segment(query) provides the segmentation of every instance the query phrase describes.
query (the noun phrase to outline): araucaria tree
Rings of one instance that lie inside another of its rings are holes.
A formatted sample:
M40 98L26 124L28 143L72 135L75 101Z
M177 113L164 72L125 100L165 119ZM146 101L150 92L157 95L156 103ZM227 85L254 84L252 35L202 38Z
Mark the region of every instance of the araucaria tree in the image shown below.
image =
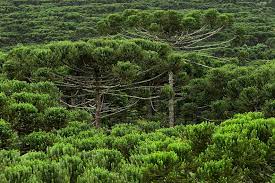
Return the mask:
M61 88L65 95L62 102L68 106L74 108L83 108L91 111L94 115L93 123L96 127L100 127L101 119L125 111L136 104L141 100L147 101L151 101L160 97L159 92L162 87L154 85L158 79L158 84L163 82L161 76L167 72L167 57L171 50L169 46L165 44L137 39L131 40L117 40L98 39L85 42L63 42L53 43L40 48L19 51L14 53L6 64L6 68L10 74L16 74L15 65L20 63L21 55L26 53L25 57L31 58L22 64L24 65L31 65L32 70L38 70L45 67L48 72L45 77L54 81ZM31 63L37 63L38 56L42 49L45 57L53 59L52 65L44 61L39 65L34 65ZM38 74L31 71L25 70L25 75L30 79L37 79ZM55 69L59 67L63 69ZM10 69L13 68L13 73Z
M219 13L216 9L210 9L205 11L190 11L186 13L183 13L175 11L166 11L162 10L152 11L126 10L122 13L112 14L107 17L98 23L98 29L102 34L111 35L119 34L127 39L140 38L152 40L168 44L176 51L189 51L187 52L206 50L229 45L230 42L236 38L232 35L222 40L221 32L232 24L232 15L223 13ZM169 95L168 107L169 119L169 126L174 126L175 120L175 106L177 102L176 100L175 94L181 92L181 87L177 86L176 76L177 77L182 74L183 69L179 69L179 64L184 63L189 63L198 67L202 67L211 68L205 65L191 61L181 56L181 58L177 56L176 57L172 56L170 60L170 66L168 72L167 80L169 84L171 96Z

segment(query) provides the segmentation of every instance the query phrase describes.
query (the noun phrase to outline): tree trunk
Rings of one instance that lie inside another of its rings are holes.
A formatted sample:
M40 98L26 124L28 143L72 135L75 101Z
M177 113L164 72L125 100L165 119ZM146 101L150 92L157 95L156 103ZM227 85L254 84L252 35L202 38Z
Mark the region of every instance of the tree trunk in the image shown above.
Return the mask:
M147 113L147 117L148 119L152 119L153 115L153 110L151 105L151 101L149 99L147 106L148 104Z
M146 100L147 106L147 117L148 119L152 119L153 115L152 100L148 100L147 102ZM151 92L149 88L150 94L151 97Z
M100 91L97 87L96 92L96 105L95 120L95 124L96 128L100 128L101 118L101 106L102 104Z
M73 106L77 105L76 104L76 99L75 92L71 92L71 99L70 104Z
M171 96L169 100L169 105L168 103L169 107L169 126L172 127L174 126L175 117L174 112L174 103L175 105L174 98L174 94L172 95ZM173 72L170 72L169 75L169 84L172 90L173 89L174 91L174 76Z

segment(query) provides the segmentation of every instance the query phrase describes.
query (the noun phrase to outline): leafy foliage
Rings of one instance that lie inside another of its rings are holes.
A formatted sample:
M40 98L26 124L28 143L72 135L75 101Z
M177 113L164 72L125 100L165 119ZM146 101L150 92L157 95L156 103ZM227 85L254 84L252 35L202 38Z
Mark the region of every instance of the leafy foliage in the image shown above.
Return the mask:
M200 181L217 182L224 181L228 182L235 181L245 182L249 181L256 182L268 182L272 173L272 163L269 157L272 146L271 142L274 137L273 128L275 124L274 118L265 119L261 113L249 113L238 115L217 125L205 123L199 125L177 126L169 129L160 129L154 132L146 132L136 125L116 125L111 132L97 130L92 127L87 128L82 125L69 125L79 132L71 136L59 136L64 129L60 129L55 133L35 132L19 140L28 148L34 150L20 156L18 151L10 150L4 150L0 151L2 170L0 174L3 180L19 182L30 181L34 179L38 181L73 182L107 182L150 182L169 180L173 182L182 181L191 182L195 180ZM103 142L88 149L82 147L80 142L91 139Z
M271 182L275 180L274 170L275 116L275 65L274 0L147 0L1 0L0 6L0 183L30 183L55 182L59 183L110 182L118 183L139 182Z

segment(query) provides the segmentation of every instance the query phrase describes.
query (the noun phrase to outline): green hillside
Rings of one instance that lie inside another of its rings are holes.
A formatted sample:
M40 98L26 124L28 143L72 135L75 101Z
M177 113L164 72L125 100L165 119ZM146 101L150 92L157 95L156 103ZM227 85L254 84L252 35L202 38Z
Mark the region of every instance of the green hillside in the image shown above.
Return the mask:
M160 183L195 183L199 182L208 183L270 183L275 181L274 166L275 114L275 0L272 0L138 0L0 0L0 182L7 183Z
M98 36L96 23L103 17L111 13L120 12L126 9L160 9L185 11L191 9L202 9L215 8L223 12L236 13L237 24L241 25L245 24L247 29L246 34L252 37L250 41L254 39L259 42L264 43L267 37L274 37L274 14L271 8L271 4L259 1L243 2L225 1L221 2L212 0L202 0L194 1L190 0L182 2L181 0L161 1L163 0L133 0L129 1L125 0L114 1L98 0L81 0L77 1L61 0L38 0L34 1L24 0L20 1L16 0L2 0L0 6L0 13L1 17L0 22L0 46L5 49L18 44L39 43L61 40L75 40L86 39L91 37ZM265 39L259 38L254 38L258 36L264 36Z

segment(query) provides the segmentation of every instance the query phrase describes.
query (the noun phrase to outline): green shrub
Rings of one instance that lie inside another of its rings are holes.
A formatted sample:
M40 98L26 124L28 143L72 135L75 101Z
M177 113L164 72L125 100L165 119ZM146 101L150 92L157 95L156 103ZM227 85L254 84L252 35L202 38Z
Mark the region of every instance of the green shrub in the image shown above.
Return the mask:
M0 87L0 92L2 92L6 94L8 96L9 96L16 92L21 92L25 90L29 90L31 88L29 84L27 82L15 80L2 80L4 81L0 81L1 82Z
M168 151L174 151L177 155L181 161L188 160L190 160L192 153L192 145L190 145L190 142L186 141L187 142L181 141L176 141L174 142L169 144L167 148Z
M183 135L185 137L192 142L192 149L194 153L199 153L204 151L211 142L212 140L212 134L214 133L215 125L211 123L200 123L202 124L194 125L190 125L186 126L186 129Z
M79 176L77 180L77 183L85 183L89 182L90 183L121 183L125 182L126 183L117 173L109 172L108 170L101 168L95 168L93 169L88 169L82 174L84 175Z
M142 182L143 178L143 170L146 168L139 166L137 166L133 164L123 164L120 169L119 172L124 178L127 181L125 182L130 182L137 183Z
M49 130L55 129L59 129L66 126L67 122L68 115L68 111L64 108L58 107L50 107L52 108L47 108L44 113L44 121L43 126L44 124L44 129Z
M137 124L142 131L147 133L152 132L160 128L161 126L160 127L160 122L150 121L143 120L139 120L138 119Z
M46 151L47 147L53 145L54 141L55 141L55 137L53 134L41 131L39 132L33 132L25 136L21 141L21 150L25 152L34 150L37 151Z
M12 165L18 163L20 160L20 152L16 150L0 150L0 172L2 172L3 168L4 170L6 166Z
M212 160L204 163L199 167L197 172L200 179L201 180L207 182L227 182L231 179L228 180L229 177L233 175L233 169L232 171L233 166L232 164L232 160L228 159L223 159L221 160Z
M267 143L268 143L269 147L268 153L267 160L269 164L273 164L271 163L274 162L275 153L274 150L275 145L274 147L275 141L275 130L273 127L272 132L272 137L270 137L270 138Z
M142 135L134 133L130 133L130 134L125 135L121 137L117 137L113 139L112 143L112 147L120 151L125 157L129 157L129 156L131 152L138 144L138 143L143 137Z
M68 171L69 179L70 177L70 182L75 182L77 181L77 177L84 173L84 169L85 171L84 163L80 157L78 156L71 156L65 155L67 156L62 157L59 162L60 162L60 166L64 169Z
M72 110L74 111L70 111L68 115L68 121L78 121L88 123L92 121L92 118L91 113L90 115L87 111L83 110Z
M106 133L105 133L106 131L102 129L98 129L94 128L89 125L88 124L89 128L89 129L81 131L76 137L81 139L84 138L88 138L93 137L104 138L102 139L106 138Z
M71 142L78 150L83 151L88 151L100 148L102 148L106 147L106 142L104 136L101 136L97 135L93 137L89 137L77 139L72 140L72 142Z
M87 151L83 151L80 155L84 162L85 162L89 165L87 166L96 167L101 167L107 170L111 171L115 171L119 170L121 166L124 162L124 158L120 152L116 150L102 149L95 149L97 150Z
M80 132L90 129L92 127L88 124L75 121L71 122L69 122L67 126L65 128L61 128L61 129L57 131L57 134L61 136L62 137L66 137L79 135Z
M266 101L265 105L263 107L263 112L266 117L275 117L275 100L269 100L271 101Z
M12 130L11 125L5 121L1 119L0 120L0 149L6 149L11 147L15 141L16 137L16 133Z
M47 154L48 154L50 158L55 159L57 159L61 157L61 156L68 155L73 155L77 153L77 149L72 146L74 145L70 144L61 143L57 143L53 145L54 146L48 148L47 150Z
M158 151L160 152L155 152L150 154L144 155L135 155L131 157L131 162L137 165L141 165L145 167L145 169L143 173L143 181L148 181L159 180L168 181L169 177L168 175L174 171L175 171L177 167L178 167L180 162L178 157L176 153L174 152L164 152Z
M269 175L271 175L271 168L268 162L268 156L269 150L267 141L273 135L271 130L275 123L273 119L261 119L263 115L260 113L252 114L254 113L247 113L249 114L239 115L234 117L234 118L224 122L216 129L213 135L212 142L213 144L208 146L204 153L201 154L199 158L200 159L199 163L206 162L208 165L208 162L219 160L219 161L225 158L230 160L233 164L231 169L236 171L231 174L225 175L228 170L225 170L217 174L224 175L224 177L220 176L219 178L225 178L224 181L230 181L229 179L236 175L239 175L234 179L246 182L252 180L256 182L265 182L269 180ZM211 175L213 181L215 181L214 176L216 175ZM258 172L257 176L254 172ZM259 173L262 176L258 176Z
M136 125L128 124L119 124L112 127L111 135L113 136L120 137L118 136L123 136L127 134L135 132L135 133L139 133L140 131L140 130Z
M29 180L32 175L32 168L28 166L20 165L13 165L15 166L8 167L4 169L3 173L5 177L8 182L19 183L25 183Z
M9 121L11 122L12 126L13 129L19 132L19 134L24 134L29 133L37 129L39 129L41 124L39 123L38 118L38 111L36 107L31 104L27 103L20 103L18 104L14 103L10 105L9 110L10 110L9 115Z
M220 124L204 123L198 125L178 126L171 128L164 128L148 133L143 132L139 125L119 125L114 127L114 131L110 133L104 129L96 129L85 123L71 122L66 128L58 130L52 133L46 132L34 132L22 137L22 146L29 148L22 151L23 155L14 150L0 150L0 177L2 182L6 183L11 182L55 182L59 183L78 182L156 182L252 182L270 182L273 171L272 163L273 159L274 126L275 122L273 118L265 119L262 113L248 113L236 115L231 119L225 121ZM28 151L28 149L37 151Z
M34 152L31 151L25 154L20 157L21 161L26 161L30 160L28 161L39 160L47 160L48 157L47 156L45 153L46 152L42 152L36 151L38 152L34 151Z
M70 177L68 169L68 167L64 168L61 164L61 163L53 161L31 161L30 164L30 166L32 166L34 176L35 174L41 182L51 182L62 183L66 183L70 182ZM26 163L25 161L24 163Z
M8 101L10 100L8 98L5 94L5 93L0 92L0 117L2 118L6 118L7 116Z
M246 113L248 114L236 115L235 118L224 121L217 130L216 132L217 134L222 133L230 133L235 134L239 136L241 136L245 138L257 138L263 142L266 143L272 135L272 129L275 124L275 120L273 118L265 119L262 113Z
M59 90L57 86L54 83L46 81L47 82L40 82L34 83L36 82L30 83L30 89L29 91L33 93L43 94L47 94L51 96L51 97L57 101L59 99L60 95L61 95Z
M164 134L169 137L179 137L181 135L179 131L175 128L160 128L162 129L158 129L157 132L160 132Z
M148 154L159 151L166 151L169 144L170 144L176 141L176 139L172 139L172 138L167 137L164 139L160 139L156 140L146 139L144 141L140 141L134 151L136 155L137 154Z
M33 105L40 111L42 111L49 107L51 107L57 105L57 101L56 101L48 94L41 94L25 92L21 92L19 93L13 93L11 97L15 99L17 103L29 103Z

